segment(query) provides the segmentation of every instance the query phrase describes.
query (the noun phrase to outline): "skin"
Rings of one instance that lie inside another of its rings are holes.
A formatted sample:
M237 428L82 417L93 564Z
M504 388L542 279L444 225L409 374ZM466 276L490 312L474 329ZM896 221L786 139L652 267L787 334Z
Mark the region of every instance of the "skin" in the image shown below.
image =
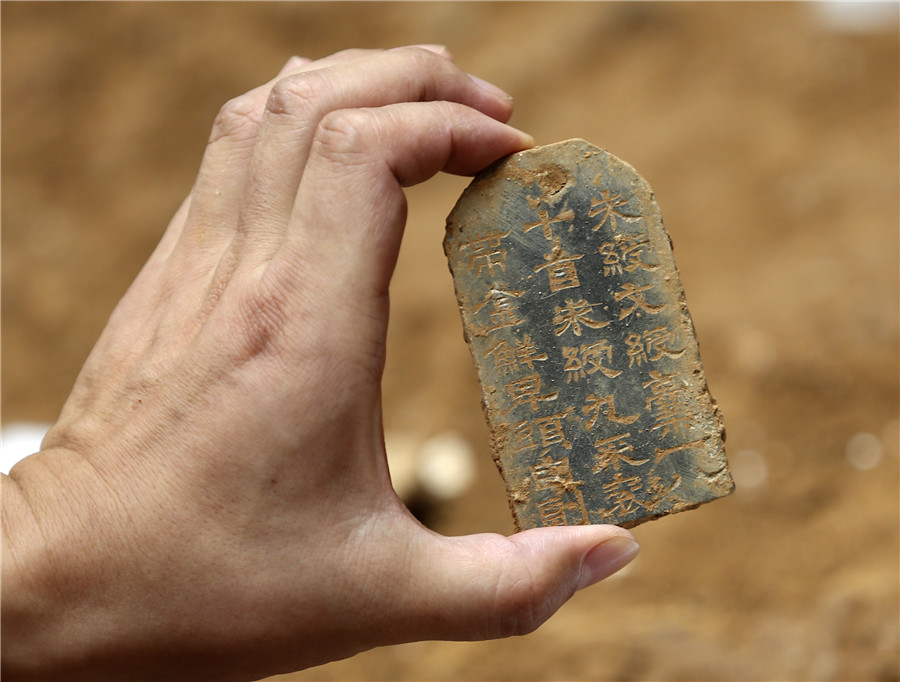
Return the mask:
M3 481L3 674L9 679L251 679L325 663L377 646L423 639L477 640L530 633L576 592L622 568L638 550L629 532L613 526L535 529L507 537L489 534L445 538L424 528L410 515L391 488L383 444L380 395L388 314L388 290L407 215L403 187L424 181L439 171L471 175L495 160L533 145L530 137L507 125L513 102L502 91L461 71L442 47L423 46L384 51L346 51L315 62L293 57L274 80L227 103L217 116L195 185L167 229L157 249L113 313L40 452L20 462Z

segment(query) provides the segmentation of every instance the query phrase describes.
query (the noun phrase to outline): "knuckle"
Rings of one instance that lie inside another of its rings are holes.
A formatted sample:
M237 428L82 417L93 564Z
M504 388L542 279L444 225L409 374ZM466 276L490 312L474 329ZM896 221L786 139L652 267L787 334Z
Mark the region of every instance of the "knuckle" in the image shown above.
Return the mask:
M405 46L396 49L394 51L408 61L413 67L423 67L432 68L436 66L443 66L442 62L447 61L442 59L432 51L416 46Z
M445 83L450 81L453 72L456 68L452 63L430 51L419 47L403 47L397 51L404 61L404 69L410 74L417 74L410 81L407 99L411 101L430 101L436 99L440 88L440 83Z
M347 60L347 61L366 57L372 54L372 50L360 48L349 48L337 52L332 55L332 60Z
M497 616L495 621L496 637L501 638L525 635L535 631L549 616L544 596L536 587L530 575L513 577L505 573L498 584L495 612Z
M238 313L235 318L236 325L230 335L234 355L231 360L238 366L265 355L272 354L277 355L282 344L287 318L283 293L270 287L259 285L247 289L239 301Z
M209 142L213 143L223 138L231 138L239 140L251 139L256 136L261 122L261 114L253 99L248 95L243 95L227 101L220 109L215 119Z
M322 75L314 71L289 75L276 81L270 91L265 108L273 114L296 115L308 115L316 109L318 103L321 99L326 86Z
M372 132L372 116L364 110L354 109L345 109L330 112L322 118L317 128L314 140L314 144L318 154L327 158L339 158L343 160L364 152L367 146L367 141Z
M78 452L89 450L90 446L103 441L106 435L101 427L102 422L86 412L75 418L65 415L46 433L41 443L41 449L63 448Z

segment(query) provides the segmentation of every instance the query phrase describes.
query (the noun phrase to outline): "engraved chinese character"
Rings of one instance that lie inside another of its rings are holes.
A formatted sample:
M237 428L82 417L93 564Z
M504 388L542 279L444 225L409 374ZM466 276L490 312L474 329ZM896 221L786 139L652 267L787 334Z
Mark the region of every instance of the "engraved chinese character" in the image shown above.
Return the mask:
M508 236L511 232L502 233L497 229L487 232L482 238L470 239L459 246L460 251L469 250L469 270L477 269L476 275L480 275L483 269L487 267L490 274L494 275L494 267L505 271L505 264L506 250L501 247L500 240Z
M646 508L645 504L636 497L635 493L641 489L641 478L637 476L626 477L620 472L616 472L611 480L602 486L604 491L614 504L611 513L621 515L631 514L642 507Z
M521 324L524 320L518 318L514 306L514 299L523 295L525 291L506 291L498 289L491 289L480 304L474 309L474 313L478 313L488 305L493 305L488 315L493 325L485 329L486 332L492 332L502 328L511 327Z
M516 358L520 364L528 367L533 370L534 368L533 361L545 361L549 358L546 353L537 353L537 349L529 334L525 334L522 340L516 340Z
M540 514L542 526L563 526L567 525L563 500L559 496L554 496L538 502L537 506Z
M627 348L626 352L629 358L629 367L636 365L640 366L647 361L647 355L645 350L643 337L637 333L631 333L626 336L625 341Z
M614 378L620 375L621 371L613 370L603 365L604 358L611 363L612 359L612 347L608 340L602 340L594 343L581 346L582 356L587 374L593 374L598 371L610 378Z
M657 506L660 499L669 494L672 490L680 485L682 480L680 475L675 474L671 482L667 487L663 483L661 477L654 475L648 479L646 490L650 494L650 498L645 504L649 509Z
M671 347L675 342L675 338L674 333L666 327L658 327L644 332L643 335L646 345L647 352L650 361L656 361L665 355L671 357L680 357L685 351L685 349L675 350Z
M537 503L538 512L541 514L541 526L569 526L569 521L566 515L566 511L575 512L581 518L575 523L586 526L590 523L584 501L580 491L575 491L575 500L564 500L562 494L555 494Z
M577 381L587 375L601 371L606 377L614 378L620 375L621 371L614 370L603 365L604 360L611 361L612 357L612 347L606 339L590 344L586 344L579 347L562 347L562 353L566 363L563 369L566 373L566 382Z
M555 315L552 322L556 325L555 333L558 337L570 329L576 336L580 336L582 331L582 325L595 329L599 329L608 325L610 321L599 321L592 319L588 316L596 304L590 304L584 299L577 301L567 298L565 306L555 306Z
M601 398L593 394L589 394L586 399L586 403L581 410L586 415L593 415L587 424L588 429L593 429L601 413L610 421L619 424L632 424L638 419L640 415L618 415L615 410L614 399L612 394L606 396Z
M643 388L650 388L652 395L646 399L646 406L654 415L655 423L651 430L661 430L661 437L671 433L678 434L685 434L692 426L693 417L688 406L685 402L683 389L676 387L674 382L675 374L665 375L653 369L650 373L651 380L642 384Z
M562 347L562 351L563 357L566 361L564 368L566 375L566 384L573 380L577 381L581 378L585 377L584 363L579 353L578 346L574 347Z
M533 271L538 272L546 269L548 273L550 290L554 292L569 288L576 288L580 286L575 265L576 260L583 258L583 254L568 255L562 250L559 240L556 240L551 253L544 256L546 263L535 267Z
M603 275L619 274L623 273L622 259L618 251L614 242L605 242L598 249L603 258Z
M648 271L652 271L659 268L659 264L649 264L643 261L642 257L644 250L649 244L649 239L645 238L641 239L633 235L616 235L615 240L621 251L622 259L626 264L624 268L626 272L633 272L638 269L642 269Z
M537 411L538 407L538 402L544 402L556 400L559 393L555 391L544 395L540 395L541 389L541 378L539 374L535 373L513 382L506 384L506 388L512 401L512 405L507 412L518 406L526 404L530 405L532 411Z
M629 367L636 365L640 366L643 362L652 361L657 361L664 356L677 357L683 354L685 349L674 350L670 347L674 342L674 334L666 326L643 331L643 335L633 333L626 336L625 341L628 347L627 352L629 359Z
M535 489L539 491L548 489L560 492L577 492L579 486L583 485L583 481L574 481L569 465L568 456L555 460L549 455L545 455L529 468L535 483Z
M531 336L526 334L522 340L515 340L515 347L505 340L501 340L485 353L485 357L489 355L494 357L496 371L506 375L519 369L519 365L526 366L534 371L534 361L546 361L548 357L545 353L537 353L537 349L531 340Z
M603 257L603 275L630 273L638 269L649 271L657 270L660 265L646 263L642 258L644 250L649 244L649 238L642 239L637 236L619 234L614 236L614 241L606 241L597 249Z
M627 301L632 304L630 308L627 308L623 305L619 315L620 321L639 310L652 314L658 314L666 307L665 304L657 306L649 304L645 299L644 292L652 288L652 285L637 286L631 282L627 282L622 285L620 291L614 293L614 299L618 302ZM641 316L639 311L636 316Z
M553 224L574 220L574 213L572 209L568 209L560 212L551 219L547 209L537 210L539 221L524 224L523 230L526 234L536 227L540 227L545 238L549 241L553 241L552 228ZM530 197L527 197L529 205L534 209L540 202L539 198Z
M523 420L514 426L511 447L512 452L518 452L535 446L536 444L533 438L533 426L530 420Z
M517 368L516 356L515 349L505 340L501 340L486 352L485 356L491 355L494 357L495 369L498 373L508 374Z
M585 482L575 480L570 470L568 458L555 459L545 454L529 469L535 484L535 491L550 491L550 496L537 503L541 516L543 525L567 525L566 511L572 511L580 516L579 524L588 524L589 520L582 493L579 489ZM564 496L568 496L568 501L564 500ZM553 518L555 522L548 521Z
M626 213L619 209L628 203L629 199L623 197L621 193L612 193L608 188L599 191L600 197L592 197L588 216L592 218L600 216L600 220L591 230L596 231L603 226L608 223L611 230L615 232L618 227L618 220L623 220L627 222L636 222L641 216Z
M570 408L563 412L548 416L534 419L534 423L538 428L542 441L542 447L548 447L552 445L560 445L566 449L571 449L572 445L565 436L563 428L562 421L574 408Z
M615 471L619 471L621 461L631 466L637 466L647 463L649 459L638 460L630 458L629 454L633 453L634 448L626 439L630 437L631 433L626 433L595 441L594 465L592 470L595 474L604 471L611 465Z
M510 423L504 422L499 422L492 434L492 439L495 447L507 450L512 453L516 453L538 446L533 437L533 426L530 420L523 420L511 427Z
M702 446L704 440L700 439L698 440L692 441L668 448L656 448L655 455L655 463L657 464L666 457L676 452Z

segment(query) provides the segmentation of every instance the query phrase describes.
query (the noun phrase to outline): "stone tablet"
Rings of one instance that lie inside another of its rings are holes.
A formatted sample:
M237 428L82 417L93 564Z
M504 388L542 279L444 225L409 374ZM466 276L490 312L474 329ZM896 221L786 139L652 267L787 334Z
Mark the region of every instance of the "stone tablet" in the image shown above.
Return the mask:
M475 361L491 436L493 457L504 478L516 528L607 523L629 526L691 508L733 492L724 451L724 429L717 405L708 392L692 324L666 232L650 186L629 165L583 140L571 140L514 154L480 173L464 192L448 219L444 247L452 272L466 338Z

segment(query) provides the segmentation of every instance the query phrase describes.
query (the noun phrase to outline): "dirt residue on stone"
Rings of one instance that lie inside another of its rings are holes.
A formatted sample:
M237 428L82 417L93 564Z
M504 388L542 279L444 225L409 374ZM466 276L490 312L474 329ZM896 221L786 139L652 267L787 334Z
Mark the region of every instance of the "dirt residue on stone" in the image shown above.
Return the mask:
M544 164L534 169L503 164L503 172L508 174L508 179L518 182L527 187L537 183L542 193L552 198L559 194L565 188L576 181L564 167L553 164ZM521 154L528 154L527 150Z

